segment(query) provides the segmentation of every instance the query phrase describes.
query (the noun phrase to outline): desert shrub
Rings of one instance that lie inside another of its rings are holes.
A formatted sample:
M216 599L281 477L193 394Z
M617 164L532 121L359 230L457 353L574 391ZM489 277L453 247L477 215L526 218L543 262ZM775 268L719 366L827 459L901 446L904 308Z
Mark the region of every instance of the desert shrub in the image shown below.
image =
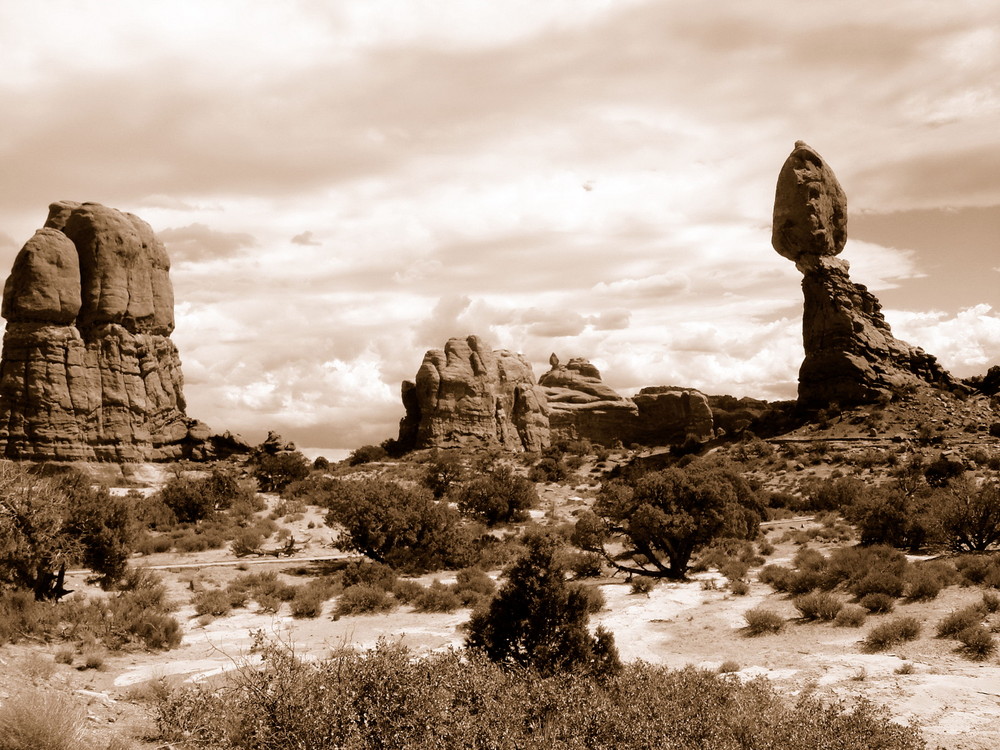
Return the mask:
M170 537L164 535L144 533L137 540L134 547L135 551L144 556L163 553L170 551L173 547L173 543Z
M351 452L347 460L350 466L356 466L368 463L387 460L390 457L385 448L379 445L364 445Z
M28 690L11 696L0 707L0 750L76 750L84 745L86 713L82 708L57 691Z
M927 465L924 469L924 477L927 484L933 487L942 487L947 485L954 479L962 475L965 469L963 463L959 461L953 461L949 459L944 455L940 455L937 459Z
M462 606L462 600L453 589L434 580L428 587L424 588L421 592L412 602L417 612L452 612Z
M528 551L505 572L506 580L486 608L473 613L468 625L467 647L498 663L530 667L544 674L579 671L609 675L621 668L612 634L600 627L592 637L588 629L588 599L579 584L569 585L565 579L566 571L560 560L558 539L549 535L530 535L524 540Z
M900 643L914 640L919 636L921 628L919 621L912 617L899 617L884 622L871 629L862 643L864 650L871 652L881 651Z
M906 598L911 601L926 601L936 598L946 583L942 571L937 568L929 566L910 567L905 580L906 586Z
M796 597L792 602L804 620L823 620L830 621L836 618L843 606L843 602L833 595L825 592L816 592Z
M182 743L219 750L298 747L389 748L467 747L472 748L710 748L721 750L744 748L878 748L882 750L916 750L924 746L916 729L895 724L884 710L862 701L851 707L824 704L811 695L789 702L763 679L746 683L702 669L671 670L643 663L629 664L616 675L597 680L575 673L545 677L532 670L509 670L474 655L448 652L417 659L402 647L383 643L366 654L344 651L318 662L301 661L284 652L266 651L262 669L230 671L221 689L187 685L159 693L153 710L161 744Z
M422 482L432 493L437 500L444 497L452 487L459 485L464 481L466 473L458 457L451 453L435 451L426 467Z
M580 590L586 598L587 610L588 614L595 614L605 609L607 605L606 597L600 587L594 586L587 586L579 584L574 584L580 587Z
M740 671L741 665L734 660L726 660L720 664L717 670L719 674L732 674Z
M602 558L599 554L592 552L572 552L567 554L567 565L577 578L581 578L600 577L602 570Z
M397 573L389 566L378 562L356 561L347 565L342 573L341 580L344 587L348 587L360 584L364 584L378 588L384 591L392 591L397 581Z
M297 588L286 584L279 580L276 571L265 571L260 573L246 573L237 578L227 586L231 596L240 591L246 592L255 600L263 612L276 611L282 602L292 600L296 594Z
M727 465L701 466L694 464L685 469L673 468L604 483L592 511L579 515L573 538L574 543L587 550L600 553L616 568L628 573L656 577L683 578L687 572L692 555L725 533L752 540L759 534L759 522L766 514L757 494L739 473ZM614 560L607 552L606 545L613 540L621 542L634 563L638 554L643 555L645 562L632 565Z
M982 596L981 607L986 613L995 613L1000 610L1000 597L990 592L984 592Z
M845 604L838 613L833 623L839 627L859 627L864 624L867 617L867 612L865 608L861 606L852 604Z
M939 638L954 638L962 631L973 626L982 624L983 612L976 606L970 606L952 612L947 615L937 624L936 633Z
M246 528L238 531L230 546L231 552L237 557L242 557L255 554L259 554L264 540L262 534L255 528Z
M1000 569L1000 558L994 555L960 555L953 560L960 579L963 585L984 585L994 569Z
M228 592L221 589L207 589L195 594L193 598L193 603L196 614L201 615L223 616L228 614L232 610L232 606Z
M880 592L867 593L859 599L859 604L869 612L876 614L883 614L893 611L895 603L895 598Z
M979 622L962 630L956 634L956 638L962 645L962 651L970 658L977 660L983 660L992 655L997 648L992 634Z
M569 469L564 461L560 458L552 456L544 456L530 469L528 477L531 482L558 482L564 480L569 474Z
M396 604L392 597L385 590L366 584L355 584L344 589L337 600L335 610L337 616L383 612L393 609Z
M747 610L744 614L744 618L747 623L745 631L749 636L757 636L769 633L778 633L783 629L785 622L781 616L772 610L757 607Z
M538 503L538 496L533 483L515 473L511 467L505 464L498 464L490 470L458 487L454 492L459 510L464 514L477 519L490 526L502 523L507 523L526 520L528 516L527 511Z
M656 580L646 577L635 577L630 583L630 593L635 594L643 594L647 596L653 591L656 585Z
M796 568L800 570L808 570L821 571L826 567L827 561L826 557L819 551L808 547L803 547L798 550L793 558L793 562Z
M737 596L744 596L748 594L750 590L749 584L743 580L734 580L730 582L729 588L732 593Z
M766 557L770 556L774 553L775 549L774 545L767 540L763 539L758 542L758 551L761 556Z
M1000 484L994 481L987 481L979 485L965 477L951 481L942 496L937 509L940 525L954 550L983 551L1000 541Z
M843 477L841 478L824 480L817 483L807 495L805 506L799 509L809 509L819 511L826 511L843 510L854 504L869 491L868 486L864 481L855 477Z
M790 568L786 566L777 564L767 564L758 572L758 580L762 583L770 585L777 591L782 592L788 592L790 578L794 575L794 571Z
M869 547L845 547L834 550L831 554L824 572L824 588L832 588L838 585L842 585L856 596L861 597L869 593L883 593L896 597L901 596L904 588L904 577L907 566L906 557L899 551L885 545L877 545Z
M259 452L252 458L252 470L262 492L280 492L292 483L306 478L310 472L310 465L307 458L297 451L286 451L273 454L265 452Z
M357 481L342 481L336 484L323 500L328 510L327 523L343 525L346 533L339 544L344 548L361 552L377 562L413 572L463 567L475 561L478 550L470 528L462 524L459 514L445 503L436 501L428 490L375 479L366 479Z
M482 570L478 568L466 568L457 572L455 591L464 606L475 607L484 602L496 592L496 584L492 578Z
M324 603L329 598L328 593L322 587L306 585L297 587L295 594L290 603L290 612L294 618L317 618L322 612Z
M392 594L399 603L408 605L413 603L422 593L426 589L421 584L415 581L407 579L398 579L393 586Z

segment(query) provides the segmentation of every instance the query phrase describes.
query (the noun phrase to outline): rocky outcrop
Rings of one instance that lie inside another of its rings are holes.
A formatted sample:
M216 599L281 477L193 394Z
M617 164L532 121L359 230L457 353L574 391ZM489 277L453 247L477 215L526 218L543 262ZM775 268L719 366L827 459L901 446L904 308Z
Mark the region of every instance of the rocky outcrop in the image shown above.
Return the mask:
M813 148L798 140L782 168L777 181L771 242L778 253L794 262L801 273L804 298L803 337L805 356L799 372L798 403L809 408L819 408L835 402L844 405L877 401L902 388L929 384L941 387L956 387L956 381L941 367L933 356L894 337L882 314L878 300L862 285L853 283L848 276L849 263L836 257L843 249L847 238L847 198L832 170Z
M400 425L399 442L404 450L433 447L497 447L513 451L540 451L549 445L549 427L544 395L538 390L531 366L523 356L504 350L492 351L476 336L449 339L444 350L430 350L425 355L414 382L404 381L401 394L407 412Z
M602 382L599 370L587 360L575 357L563 366L553 353L550 358L551 369L539 378L539 384L542 388L550 410L549 421L553 436L558 439L584 439L607 445L619 441L625 444L633 442L639 415L636 404L620 395Z
M714 416L707 396L696 389L671 386L656 386L641 389L632 399L638 408L639 416L634 442L647 445L664 445L683 442L689 437L702 442L712 438L714 434Z
M206 425L186 417L180 358L170 336L174 326L173 295L167 253L146 222L133 215L92 203L52 203L45 227L37 231L19 253L4 288L2 313L7 322L0 365L0 451L9 458L126 461L202 457L210 433Z

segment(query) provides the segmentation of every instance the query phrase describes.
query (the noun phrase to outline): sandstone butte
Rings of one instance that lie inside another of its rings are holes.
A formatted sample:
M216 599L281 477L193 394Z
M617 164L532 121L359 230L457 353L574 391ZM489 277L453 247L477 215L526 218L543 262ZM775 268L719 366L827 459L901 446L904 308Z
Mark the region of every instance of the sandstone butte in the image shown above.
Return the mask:
M847 261L837 257L847 241L847 199L834 173L817 152L799 140L781 169L777 182L772 225L772 245L779 254L793 261L803 276L802 286L804 298L803 337L805 356L799 371L798 404L806 408L821 408L833 403L846 406L874 402L904 388L928 386L951 389L965 389L929 354L894 337L883 316L880 303L864 286L850 281Z
M702 441L713 437L712 413L707 398L695 389L668 387L645 388L633 399L624 398L603 383L597 367L578 357L563 366L554 354L550 359L551 369L536 382L530 363L521 355L504 350L491 351L477 336L449 339L444 349L427 351L414 381L403 381L402 397L406 413L400 424L399 443L404 450L437 447L491 447L514 451L540 451L559 439L585 439L609 445L615 442L658 444L683 441L688 435Z
M20 250L3 290L2 314L7 323L0 366L0 450L7 458L30 459L137 461L203 457L209 449L210 431L205 425L186 416L180 357L170 336L174 328L174 304L167 252L147 223L133 215L97 204L62 201L51 205L46 223Z

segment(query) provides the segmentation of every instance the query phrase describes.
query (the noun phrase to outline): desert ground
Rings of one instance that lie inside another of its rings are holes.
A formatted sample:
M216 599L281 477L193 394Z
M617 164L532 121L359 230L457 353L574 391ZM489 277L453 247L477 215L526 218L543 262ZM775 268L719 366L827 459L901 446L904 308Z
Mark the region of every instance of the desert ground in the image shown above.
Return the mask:
M714 568L697 571L684 582L661 582L647 593L634 593L622 574L587 579L586 585L599 588L607 604L590 621L613 631L622 658L676 667L692 666L729 673L739 680L768 679L789 699L806 692L850 705L865 698L887 708L897 722L918 724L929 746L969 750L1000 747L1000 660L994 655L983 661L971 661L956 650L956 642L935 637L935 624L948 613L980 600L980 587L950 585L931 601L898 603L893 615L871 615L861 628L801 621L789 596L758 580L759 564L747 573L748 591L738 596L729 590L726 579ZM279 520L302 545L291 557L254 556L238 558L226 548L194 553L173 552L134 556L130 564L157 570L166 584L184 633L180 647L167 651L102 652L97 668L84 668L82 655L68 664L56 656L67 644L25 641L0 647L0 700L29 688L62 692L86 707L88 731L96 738L117 737L124 747L157 747L149 697L161 684L225 681L227 672L258 659L252 648L255 632L287 645L303 658L320 658L344 646L367 650L381 639L403 642L417 654L461 647L470 609L424 614L404 605L387 614L333 616L331 601L318 618L294 619L285 604L275 613L259 613L252 603L221 618L195 614L191 592L224 585L247 571L273 570L291 584L358 556L336 548L336 533L323 524L323 510L310 506L291 521ZM600 483L588 462L565 482L538 484L541 503L532 513L532 522L549 525L569 521L592 502ZM814 515L797 515L764 522L761 534L773 547L766 564L788 564L803 545L825 552L855 541L808 534L822 525ZM866 653L861 644L866 632L881 619L905 613L923 624L918 639L878 653ZM787 619L781 632L752 637L746 631L745 611L762 605ZM152 492L167 476L164 467L147 463L130 471L130 484ZM66 585L78 596L101 596L100 590L86 583L86 571L72 571ZM789 470L800 475L830 475L830 465L819 463ZM421 583L454 581L445 572L418 578ZM265 514L281 500L277 495L267 494ZM986 624L1000 627L1000 615L993 614ZM871 450L871 446L854 446L855 451Z

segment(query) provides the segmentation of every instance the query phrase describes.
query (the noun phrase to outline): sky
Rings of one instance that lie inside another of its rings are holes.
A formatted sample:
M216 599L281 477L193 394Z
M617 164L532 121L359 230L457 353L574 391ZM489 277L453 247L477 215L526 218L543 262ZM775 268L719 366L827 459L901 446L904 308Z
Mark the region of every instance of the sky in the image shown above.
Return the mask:
M801 0L246 0L0 0L0 269L7 269L55 200L96 201L148 220L169 250L176 301L175 342L182 358L189 415L257 441L271 428L302 446L346 450L395 436L401 416L400 382L414 377L425 351L469 333L526 356L540 377L550 356L587 358L599 367L606 383L628 396L643 386L670 384L767 399L793 398L802 351L800 274L769 245L776 174L798 138L810 143L834 169L848 196L850 276L878 294L895 335L932 353L960 377L1000 363L1000 8L996 0L907 0L812 2Z

